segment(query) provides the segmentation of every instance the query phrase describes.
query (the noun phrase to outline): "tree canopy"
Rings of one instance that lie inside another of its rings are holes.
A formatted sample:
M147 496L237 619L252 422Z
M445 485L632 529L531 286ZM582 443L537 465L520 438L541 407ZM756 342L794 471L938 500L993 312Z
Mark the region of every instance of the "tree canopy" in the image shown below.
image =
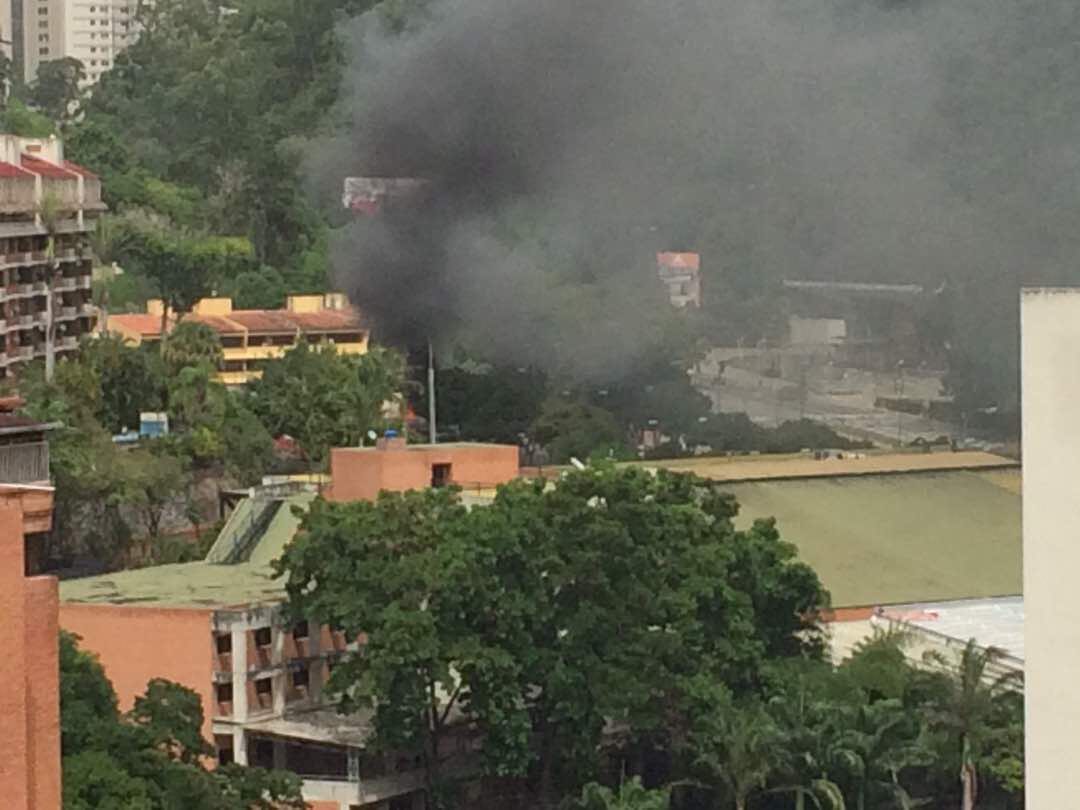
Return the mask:
M152 680L129 712L119 713L116 695L97 660L91 655L78 649L76 637L62 632L60 639L60 679L63 810L303 810L306 806L300 794L300 780L293 775L231 765L211 770L204 763L211 750L201 735L204 715L199 696L184 686L162 680Z
M422 754L434 779L438 772L440 743L461 714L483 731L482 757L488 773L525 779L542 797L577 788L598 772L608 722L622 728L625 744L671 739L689 707L688 698L700 678L715 678L741 693L754 688L766 658L821 653L820 634L812 616L828 599L816 577L766 523L745 531L734 530L735 503L703 481L689 476L602 467L564 476L553 488L525 482L502 486L492 506L464 509L447 489L382 495L376 503L315 504L279 565L295 612L369 638L363 652L335 668L329 687L342 695L343 708L374 710L375 744Z

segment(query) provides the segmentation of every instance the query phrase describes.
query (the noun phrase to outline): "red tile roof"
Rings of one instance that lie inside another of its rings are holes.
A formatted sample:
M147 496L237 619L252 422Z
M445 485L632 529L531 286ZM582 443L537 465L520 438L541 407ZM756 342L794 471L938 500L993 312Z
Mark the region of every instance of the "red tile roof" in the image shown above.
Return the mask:
M65 159L63 163L63 167L68 170L89 179L98 179L97 175L85 168Z
M685 268L695 270L700 270L700 255L696 253L681 253L666 252L657 254L658 264L663 267L674 268Z
M285 310L236 310L226 315L201 315L192 313L184 316L184 320L204 324L221 335L252 334L294 334L298 332L313 334L352 332L365 332L367 328L361 315L355 309L344 309L302 313ZM139 313L110 315L107 321L144 337L160 337L162 319L157 315Z
M276 334L301 332L310 333L361 331L365 328L362 317L353 309L344 309L302 313L285 310L236 310L227 316L229 320L239 324L250 333L276 333Z
M22 167L44 177L49 177L59 179L72 179L77 177L77 173L37 157L25 153L21 155L21 163Z
M23 177L29 179L33 179L33 174L17 165L0 161L0 177L5 177L9 178L16 177Z
M129 314L109 314L107 324L117 324L142 336L160 337L161 327L161 316L144 313L131 313Z
M203 324L219 334L241 334L244 330L242 326L232 321L230 316L201 315L199 314L191 313L183 316L184 321Z

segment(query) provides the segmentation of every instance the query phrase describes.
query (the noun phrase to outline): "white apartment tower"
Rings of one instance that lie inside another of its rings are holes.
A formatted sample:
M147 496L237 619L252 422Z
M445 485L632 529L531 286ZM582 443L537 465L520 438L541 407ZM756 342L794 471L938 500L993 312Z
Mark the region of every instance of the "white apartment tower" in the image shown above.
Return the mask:
M96 82L104 71L111 67L117 54L129 45L137 34L137 14L141 0L3 0L0 4L0 38L12 42L2 46L26 81L33 81L42 62L70 57L78 59L84 65L88 84Z

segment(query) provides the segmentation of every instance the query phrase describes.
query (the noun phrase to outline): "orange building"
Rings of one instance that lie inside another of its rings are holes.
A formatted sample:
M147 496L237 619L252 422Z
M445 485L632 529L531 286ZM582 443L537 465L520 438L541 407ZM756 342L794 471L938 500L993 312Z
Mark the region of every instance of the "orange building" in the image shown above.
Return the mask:
M217 378L226 385L243 385L261 376L263 365L270 360L279 359L303 338L314 344L326 343L342 354L364 354L368 351L369 329L361 315L349 305L342 293L330 293L323 295L288 295L285 308L280 310L235 310L230 298L207 298L199 301L182 320L204 324L219 335L224 357ZM159 300L151 300L145 313L109 315L101 324L102 330L119 335L134 344L161 341L163 324L167 334L176 324L175 312L164 316L164 303Z
M61 800L57 581L52 577L27 577L26 533L47 531L51 519L52 489L48 487L27 487L0 485L0 615L6 643L0 662L0 727L4 732L4 750L0 758L0 792L4 807L14 810L58 810Z
M204 561L119 572L61 583L60 625L82 637L82 647L97 654L125 710L153 678L165 678L186 685L201 696L205 712L204 737L213 741L219 761L283 768L302 777L304 796L314 810L412 810L422 805L423 775L413 761L369 751L365 745L370 729L365 715L343 717L322 702L322 690L337 659L358 649L358 642L321 626L288 623L280 607L285 598L283 580L274 577L271 565L294 535L299 522L293 507L305 508L315 496L314 485L296 482L257 488L239 502ZM518 475L518 450L514 446L459 444L408 446L402 438L382 438L377 447L332 450L332 499L339 501L374 498L382 488L397 491L456 483L473 491L509 481ZM449 740L445 756L458 756L465 738Z
M519 449L512 445L460 443L409 445L403 437L382 437L375 447L353 448L336 448L331 451L331 487L326 498L335 501L374 500L382 490L399 491L453 485L469 490L494 488L519 476Z

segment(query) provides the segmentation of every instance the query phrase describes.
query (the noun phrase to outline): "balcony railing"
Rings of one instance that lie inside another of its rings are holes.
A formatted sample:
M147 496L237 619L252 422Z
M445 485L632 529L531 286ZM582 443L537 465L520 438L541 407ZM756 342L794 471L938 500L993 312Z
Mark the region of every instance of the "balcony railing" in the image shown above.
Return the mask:
M77 277L62 277L55 282L55 289L60 290L72 290L76 289L78 280Z
M49 448L47 442L33 442L21 444L0 445L0 483L27 483L49 481Z

